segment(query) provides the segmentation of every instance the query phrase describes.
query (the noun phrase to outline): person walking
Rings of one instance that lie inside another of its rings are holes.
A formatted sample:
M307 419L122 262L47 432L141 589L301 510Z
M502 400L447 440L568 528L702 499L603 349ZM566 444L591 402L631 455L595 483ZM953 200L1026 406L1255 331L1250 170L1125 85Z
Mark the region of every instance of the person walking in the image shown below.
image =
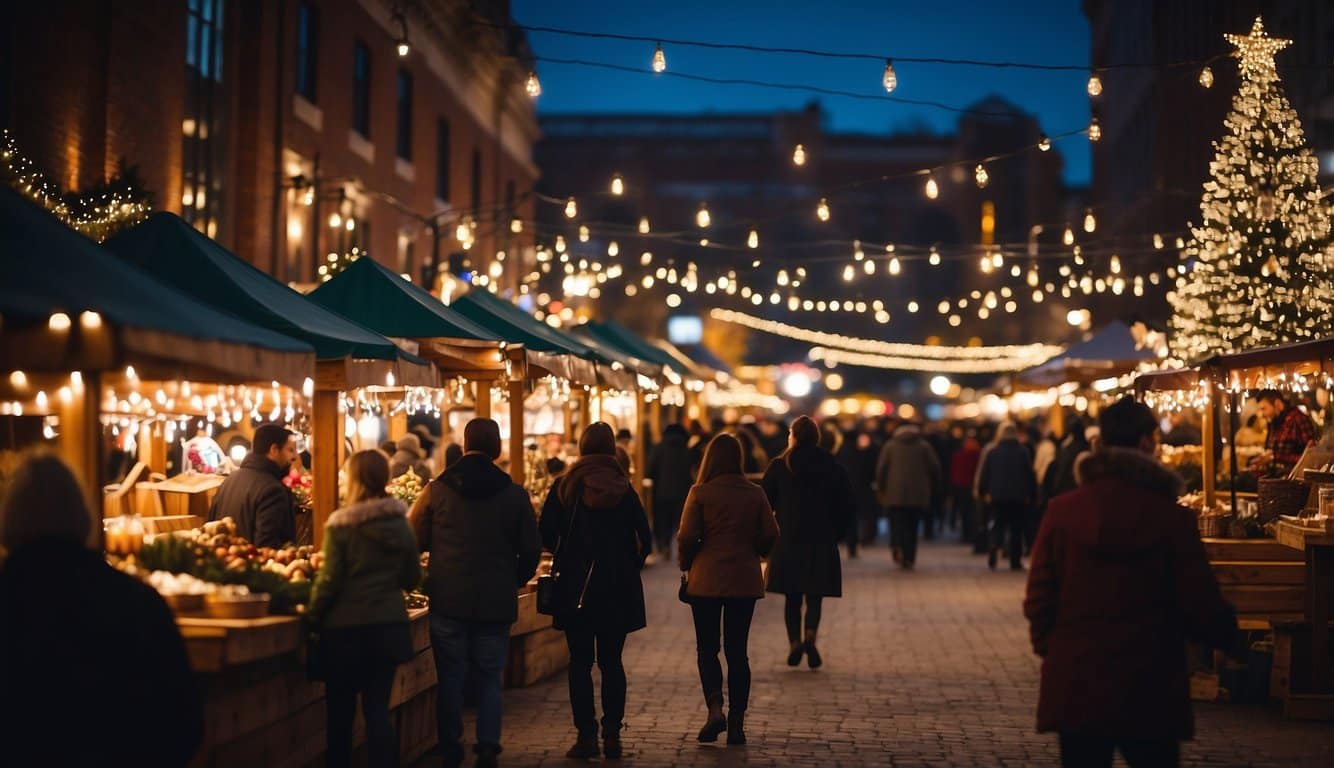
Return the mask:
M580 456L553 485L543 505L540 527L544 547L554 553L553 572L557 574L552 626L565 632L569 651L568 688L577 739L565 756L574 760L599 757L598 732L591 670L595 660L602 675L602 753L609 759L619 759L623 752L620 736L626 708L627 682L622 656L627 635L646 626L646 612L640 572L652 546L652 536L641 501L615 457L615 437L609 425L598 421L587 427L578 444Z
M237 470L227 477L219 488L209 510L209 521L231 517L236 524L237 534L257 547L279 548L296 540L296 509L290 490L283 482L298 454L295 433L279 425L267 424L255 430L251 450Z
M428 454L423 448L419 436L411 432L399 438L395 444L395 451L391 457L391 477L396 478L411 471L424 481L432 477L432 473L425 459Z
M949 477L952 513L958 520L960 528L960 539L964 544L974 545L979 524L974 495L974 482L980 460L981 448L976 436L976 429L970 428L965 432L960 448L952 456L948 471Z
M40 452L23 455L7 476L0 507L0 549L8 553L0 572L0 713L0 736L5 764L16 766L101 766L121 760L155 768L180 768L190 763L203 739L204 721L200 690L171 610L154 588L109 566L103 553L87 547L94 520L72 470L53 454ZM151 722L153 737L134 740L132 751L120 751L129 734L142 733Z
M533 577L541 554L535 515L527 491L495 464L501 453L501 437L496 421L475 417L464 426L464 454L427 485L415 503L410 516L421 551L431 553L425 589L430 599L431 644L437 671L437 728L446 766L458 766L463 762L462 715L465 680L475 678L477 691L476 758L477 766L494 766L501 751L502 675L507 659L510 630L517 617L517 589Z
M851 487L846 474L833 458L819 448L820 430L812 419L801 415L791 425L788 449L771 461L764 475L762 485L771 507L775 511L780 534L770 559L767 592L785 595L785 623L790 646L787 664L796 667L804 654L811 669L820 668L823 660L816 645L824 597L841 597L841 566L837 544L842 537L854 505ZM804 636L802 611L803 601L805 605Z
M988 567L994 570L997 563L997 551L1007 545L1011 570L1022 570L1022 560L1029 510L1036 497L1036 480L1032 465L1032 459L1026 447L1020 443L1016 426L1007 422L998 429L997 441L982 459L977 478L977 490L979 498L992 509L992 521L988 543Z
M765 595L761 558L769 554L780 532L764 490L745 478L743 449L736 437L720 433L707 447L697 481L687 498L677 539L680 568L687 572L686 585L696 634L697 664L709 717L698 735L699 742L714 742L725 728L729 745L745 744L744 716L748 706L751 678L747 647L756 600ZM727 659L728 712L723 716L723 671L718 659L722 623L722 649Z
M1063 766L1111 766L1114 751L1119 750L1131 768L1173 766L1179 763L1179 742L1193 735L1186 641L1231 650L1238 635L1234 609L1224 600L1199 538L1194 513L1177 503L1182 481L1155 459L1157 421L1148 407L1127 397L1104 409L1099 418L1102 446L1079 464L1079 489L1051 500L1037 536L1024 606L1035 654L1042 658L1037 730L1058 733Z
M695 462L688 444L688 436L686 430L678 424L671 424L664 428L661 441L654 447L649 459L645 477L652 480L653 531L658 555L662 557L670 557L673 536L679 524L683 504L692 483L692 468Z
M915 568L919 524L924 511L932 501L941 483L941 468L935 452L923 437L917 424L905 422L894 432L881 450L876 470L876 490L880 503L887 508L891 519L891 545L894 559L905 571Z
M398 765L399 748L395 726L390 715L390 694L398 665L412 659L413 649L403 591L417 587L421 574L417 544L407 520L407 506L387 494L386 487L390 479L389 462L379 450L365 450L350 456L346 468L348 505L330 515L324 531L321 567L313 582L306 620L318 634L317 656L326 684L326 765L339 768L352 765L352 734L357 697L360 693L365 726L368 764L377 767Z

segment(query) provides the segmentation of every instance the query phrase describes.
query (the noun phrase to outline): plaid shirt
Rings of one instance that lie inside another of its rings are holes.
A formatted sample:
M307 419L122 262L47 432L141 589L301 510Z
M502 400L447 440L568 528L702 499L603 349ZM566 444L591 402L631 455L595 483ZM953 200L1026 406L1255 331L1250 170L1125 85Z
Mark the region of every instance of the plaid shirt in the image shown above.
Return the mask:
M1317 438L1316 427L1309 416L1294 406L1288 406L1270 426L1266 439L1265 448L1273 454L1275 464L1284 465L1289 468L1297 464L1308 444Z

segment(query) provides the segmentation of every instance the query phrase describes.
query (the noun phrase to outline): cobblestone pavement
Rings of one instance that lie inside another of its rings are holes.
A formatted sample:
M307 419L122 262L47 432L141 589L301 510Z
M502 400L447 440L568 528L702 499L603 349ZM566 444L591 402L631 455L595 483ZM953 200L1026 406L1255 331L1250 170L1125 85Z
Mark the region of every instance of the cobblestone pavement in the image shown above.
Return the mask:
M895 571L883 547L845 561L843 599L826 601L819 641L826 665L818 671L787 667L781 599L765 598L757 607L749 650L755 681L747 721L748 746L700 745L694 739L705 713L694 661L693 636L688 609L676 600L677 572L671 564L658 564L644 571L650 627L629 637L625 659L629 680L625 766L1027 766L1056 764L1055 737L1033 733L1038 664L1030 652L1020 606L1026 573L988 572L984 561L954 543L925 543L914 572ZM1196 706L1198 739L1183 748L1183 764L1195 766L1334 766L1334 727L1327 724L1290 722L1267 710L1212 704ZM574 737L563 674L526 689L505 691L504 766L587 765L562 757Z

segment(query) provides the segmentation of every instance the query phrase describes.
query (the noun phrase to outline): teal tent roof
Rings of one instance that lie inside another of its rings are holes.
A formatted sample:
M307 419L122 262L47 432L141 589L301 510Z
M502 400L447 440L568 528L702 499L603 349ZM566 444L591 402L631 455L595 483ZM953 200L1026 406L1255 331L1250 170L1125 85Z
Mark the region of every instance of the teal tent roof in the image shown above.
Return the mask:
M588 334L611 346L621 349L627 354L671 369L678 373L687 375L691 373L685 365L664 350L654 345L618 323L611 321L590 322L581 327Z
M523 344L529 348L544 352L569 354L583 359L608 361L598 355L593 348L549 326L513 304L492 294L488 290L474 288L451 304L452 308L477 323L492 329L511 342Z
M360 258L306 297L313 302L365 325L386 336L404 338L450 338L497 342L503 340L499 335L442 303L439 299L370 258Z
M311 344L320 360L351 358L407 361L421 366L425 362L402 351L391 340L313 302L222 247L172 213L156 213L141 224L107 241L104 246L129 262L145 269L202 303L232 313L254 323Z
M8 188L0 188L0 266L5 278L0 283L0 334L45 325L52 312L64 312L74 319L69 350L13 351L29 359L40 356L58 368L62 360L73 363L66 368L88 370L86 350L75 349L74 336L80 332L79 312L97 312L115 336L114 367L141 361L185 364L192 370L204 369L225 380L280 380L300 386L302 379L313 374L314 354L310 344L242 320L233 314L207 307L148 273L122 261L73 230L34 203Z

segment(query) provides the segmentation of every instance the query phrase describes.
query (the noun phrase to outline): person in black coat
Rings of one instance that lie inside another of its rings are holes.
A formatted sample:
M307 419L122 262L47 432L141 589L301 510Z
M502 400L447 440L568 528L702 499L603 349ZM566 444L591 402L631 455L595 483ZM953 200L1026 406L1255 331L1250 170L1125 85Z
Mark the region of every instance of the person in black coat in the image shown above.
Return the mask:
M762 485L775 512L781 533L770 559L767 592L785 595L785 621L790 647L788 664L796 667L804 653L811 669L818 668L823 662L816 646L823 597L841 597L841 566L837 544L845 532L854 503L848 476L831 455L819 448L820 430L809 417L802 416L793 421L788 449L769 464ZM801 607L804 598L806 609L803 640Z
M977 488L980 499L991 507L994 518L988 552L988 566L994 570L1002 540L1007 538L1011 570L1020 570L1028 512L1036 498L1037 486L1030 453L1020 441L1017 428L1011 422L1000 426L997 442L984 455L978 473Z
M108 566L103 554L85 547L93 523L77 480L65 464L48 453L26 457L9 478L7 495L0 502L0 547L9 552L0 575L0 742L7 766L105 765L122 759L142 767L187 766L203 739L203 712L199 689L171 610L153 588Z
M692 484L692 468L696 461L688 445L688 436L686 430L678 424L671 424L664 428L661 441L654 447L648 460L645 476L653 481L653 510L654 516L653 531L659 555L665 558L669 557L686 497Z
M219 488L209 511L209 521L230 517L236 522L237 534L257 547L281 547L296 540L295 505L290 491L283 482L297 456L295 434L280 425L266 424L255 431L251 452L246 457L239 468L228 477Z
M595 659L602 676L602 751L608 759L618 759L622 753L620 738L625 713L627 684L622 655L627 635L646 626L646 612L640 572L653 543L645 511L624 470L617 461L614 434L609 425L597 421L589 426L579 440L580 457L552 486L543 507L539 529L544 547L554 553L553 573L557 574L553 612L553 627L565 631L571 659L568 674L569 693L578 739L566 754L571 759L592 759L599 755L591 669Z

